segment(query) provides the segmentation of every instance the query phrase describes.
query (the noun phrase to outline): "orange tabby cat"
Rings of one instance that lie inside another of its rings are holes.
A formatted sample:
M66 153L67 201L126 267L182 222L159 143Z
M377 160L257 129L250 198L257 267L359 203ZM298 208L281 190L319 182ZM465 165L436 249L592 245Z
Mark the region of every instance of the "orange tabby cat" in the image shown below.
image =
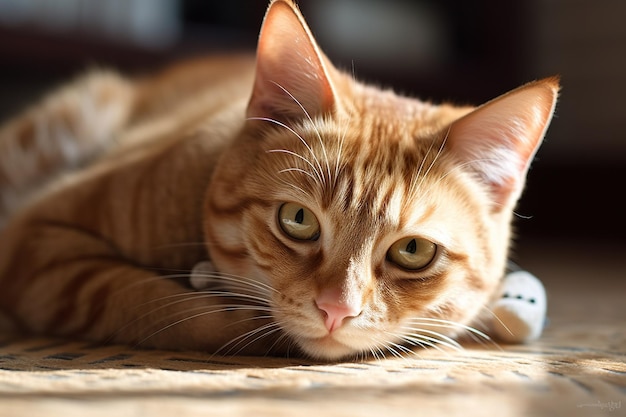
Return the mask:
M452 337L464 332L495 296L505 268L512 211L524 185L526 171L550 121L557 97L558 79L552 78L528 84L475 109L426 103L362 84L333 67L318 47L298 10L290 0L276 0L270 4L260 35L256 62L246 57L215 58L183 64L149 79L129 80L112 73L93 73L56 93L0 130L0 310L27 332L176 349L199 349L211 352L258 354L303 354L328 359L407 352L412 345L457 345ZM190 271L197 265L196 278L207 279L198 292L189 286Z

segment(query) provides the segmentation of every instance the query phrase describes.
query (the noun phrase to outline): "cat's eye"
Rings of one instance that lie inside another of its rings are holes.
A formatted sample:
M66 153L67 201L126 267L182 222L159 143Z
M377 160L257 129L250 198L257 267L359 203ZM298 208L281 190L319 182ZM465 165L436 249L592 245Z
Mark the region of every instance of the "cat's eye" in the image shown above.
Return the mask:
M278 214L278 219L281 229L289 236L298 240L317 240L320 234L320 226L316 217L312 212L312 211L296 203L285 203L280 208Z
M414 271L421 270L429 266L434 260L437 254L437 245L427 239L416 237L408 237L399 240L390 247L387 253L387 259L403 269Z

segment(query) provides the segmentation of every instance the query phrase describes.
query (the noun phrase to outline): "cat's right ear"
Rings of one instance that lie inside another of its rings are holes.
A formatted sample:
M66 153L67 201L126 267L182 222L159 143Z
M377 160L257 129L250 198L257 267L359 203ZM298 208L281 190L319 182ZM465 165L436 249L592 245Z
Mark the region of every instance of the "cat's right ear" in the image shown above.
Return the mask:
M530 83L490 101L452 124L448 136L448 144L466 166L473 170L482 181L488 186L494 206L494 211L510 207L518 198L524 185L526 173L533 157L542 140L553 114L559 90L559 79L555 77Z
M306 118L305 112L312 117L332 111L337 103L331 75L335 70L319 48L300 12L291 1L277 0L271 3L265 17L260 34L257 51L256 76L252 95L247 110L247 116L251 118L270 118L284 122L292 118Z

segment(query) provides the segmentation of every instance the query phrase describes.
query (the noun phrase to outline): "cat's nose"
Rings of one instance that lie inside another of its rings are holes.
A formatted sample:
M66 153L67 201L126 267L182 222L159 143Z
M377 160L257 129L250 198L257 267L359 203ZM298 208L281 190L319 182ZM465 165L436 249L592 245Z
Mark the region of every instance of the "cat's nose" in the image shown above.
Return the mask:
M342 325L346 318L357 317L361 312L361 307L352 303L342 300L337 291L326 291L316 298L315 302L318 309L324 313L324 320L325 326L330 333L331 333Z

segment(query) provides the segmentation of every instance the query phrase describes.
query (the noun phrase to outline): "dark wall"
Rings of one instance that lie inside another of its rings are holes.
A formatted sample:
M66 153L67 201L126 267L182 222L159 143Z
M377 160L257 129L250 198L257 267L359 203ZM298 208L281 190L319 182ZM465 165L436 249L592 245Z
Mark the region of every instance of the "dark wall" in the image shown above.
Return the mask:
M559 73L562 77L563 91L555 119L530 173L527 190L519 208L518 230L522 236L597 239L622 241L626 229L620 195L626 175L626 127L623 98L626 93L626 53L626 27L618 17L626 15L626 3L604 0L503 2L498 0L414 0L300 0L300 5L322 47L338 66L354 71L357 77L431 100L479 104L530 80ZM183 56L227 50L253 50L266 5L262 0L241 1L171 0L180 25L176 36L168 44L147 46L123 39L94 33L85 25L63 30L55 30L33 22L9 24L0 16L0 118L7 117L62 80L94 66L113 66L132 72L148 71Z

